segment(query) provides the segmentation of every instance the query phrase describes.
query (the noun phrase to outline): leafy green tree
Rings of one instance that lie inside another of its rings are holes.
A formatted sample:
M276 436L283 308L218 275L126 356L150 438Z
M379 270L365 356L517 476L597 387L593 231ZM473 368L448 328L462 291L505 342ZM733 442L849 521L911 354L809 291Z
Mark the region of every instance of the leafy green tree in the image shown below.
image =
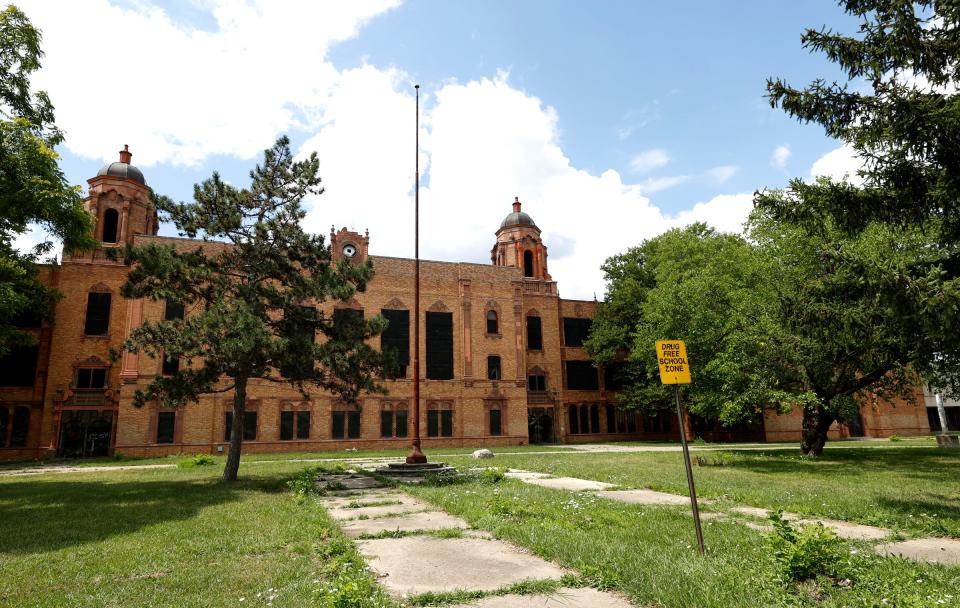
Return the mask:
M40 67L41 52L41 35L17 7L10 5L0 12L0 357L15 346L30 343L34 337L13 327L17 318L25 316L49 316L56 293L40 284L35 263L37 258L49 252L53 246L52 240L41 243L30 253L17 252L13 241L35 224L45 229L53 236L62 240L66 249L75 250L92 248L96 244L92 237L92 219L83 207L79 188L70 186L60 168L54 146L62 142L63 136L54 123L53 107L45 92L31 92L30 75Z
M960 305L955 298L960 280L960 257L956 245L960 236L960 105L960 4L929 0L847 0L839 4L862 21L857 35L844 35L825 28L807 30L801 39L805 48L822 53L843 70L848 81L828 83L818 79L805 88L794 88L778 78L767 81L769 103L801 121L820 124L828 135L844 142L863 160L862 186L823 180L811 184L794 179L786 190L757 193L755 204L780 219L795 222L815 232L827 223L851 235L870 230L878 222L897 228L923 227L929 236L926 250L916 263L899 269L905 282L924 285L929 298L919 308L928 317L922 325L925 332L914 337L925 346L912 357L912 366L930 385L949 394L960 395L960 383L953 370L960 355L960 327L957 316ZM907 299L890 305L889 318L911 317L917 313L914 301Z
M372 263L332 262L330 248L321 236L307 234L299 224L305 214L300 204L305 196L322 192L315 153L304 161L293 161L286 136L265 152L263 162L251 172L251 187L242 190L223 182L217 173L194 188L194 204L176 203L165 197L155 197L161 215L175 225L182 236L203 239L199 244L153 241L126 249L125 260L133 266L121 291L125 297L182 303L186 313L182 319L148 321L133 331L123 347L128 351L179 359L179 369L170 377L159 376L135 396L138 405L154 399L176 407L210 393L233 392L232 434L223 480L235 481L239 467L247 393L251 383L286 383L299 389L307 398L310 389L328 390L353 403L362 391L383 391L377 381L385 362L381 354L363 341L381 332L385 323L380 316L366 321L354 315L328 316L314 308L328 299L345 300L365 289L373 274ZM318 331L326 338L316 342Z
M890 398L917 381L915 362L928 355L931 346L917 342L916 336L944 331L924 308L942 285L935 273L919 277L907 270L927 265L932 252L925 231L895 229L877 223L852 237L826 223L815 233L757 211L752 218L748 238L714 232L701 224L670 231L606 262L608 285L607 301L600 307L586 348L600 365L625 358L627 385L620 399L626 406L644 410L666 407L670 397L659 381L653 345L656 339L685 339L694 380L687 390L687 403L691 412L731 424L755 419L765 409L783 412L797 406L803 410L802 452L820 455L832 422L847 420L858 411L857 397L871 391Z

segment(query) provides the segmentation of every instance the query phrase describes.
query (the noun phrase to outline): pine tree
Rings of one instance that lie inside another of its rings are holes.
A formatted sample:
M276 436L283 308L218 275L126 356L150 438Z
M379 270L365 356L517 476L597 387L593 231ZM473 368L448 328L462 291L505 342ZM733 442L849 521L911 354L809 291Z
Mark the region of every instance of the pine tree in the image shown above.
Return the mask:
M194 188L194 203L184 204L156 195L158 211L176 226L181 236L202 240L198 244L153 242L126 248L126 261L133 266L121 291L125 297L163 300L183 305L184 317L146 322L133 331L123 347L128 351L179 359L179 369L169 377L158 376L135 396L138 406L155 399L168 406L181 406L208 393L233 392L232 434L223 479L230 482L237 478L242 442L244 415L249 387L267 383L286 383L299 389L307 398L313 389L332 392L348 402L356 402L362 391L383 391L377 381L384 364L382 355L363 341L380 333L385 323L379 316L367 321L346 314L335 322L332 315L324 315L317 307L328 299L346 300L365 288L373 274L371 261L359 265L346 259L334 263L324 237L306 233L299 224L305 214L300 203L306 195L322 193L316 154L302 161L293 161L286 136L265 152L263 162L250 172L251 186L243 190L225 183L217 173ZM315 341L317 332L325 337Z

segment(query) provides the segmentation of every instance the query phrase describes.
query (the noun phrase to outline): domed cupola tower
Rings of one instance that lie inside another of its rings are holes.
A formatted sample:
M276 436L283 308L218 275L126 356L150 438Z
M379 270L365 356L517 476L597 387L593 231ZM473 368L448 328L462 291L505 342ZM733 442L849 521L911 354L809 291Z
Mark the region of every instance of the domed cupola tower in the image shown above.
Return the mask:
M542 243L540 230L529 215L521 210L521 204L517 196L513 204L513 211L506 216L496 234L496 243L491 252L491 260L494 265L517 267L521 269L525 278L548 281L552 280L547 270L547 247Z
M105 247L121 246L126 243L132 243L136 234L156 235L158 228L158 217L150 198L151 189L147 186L143 173L139 169L131 164L132 154L126 144L119 154L119 161L110 163L101 168L95 177L88 180L89 194L85 202L86 209L95 217L94 237Z

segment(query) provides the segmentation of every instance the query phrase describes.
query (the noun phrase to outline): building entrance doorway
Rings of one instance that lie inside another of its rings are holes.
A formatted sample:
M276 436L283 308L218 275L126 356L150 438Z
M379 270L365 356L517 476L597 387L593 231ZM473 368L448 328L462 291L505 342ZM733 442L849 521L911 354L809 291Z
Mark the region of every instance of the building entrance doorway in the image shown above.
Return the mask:
M532 408L528 410L528 425L529 443L534 444L555 443L554 429L553 412L551 408Z
M113 418L113 412L108 410L75 410L62 412L60 426L60 434L57 453L59 457L73 458L105 456L109 455Z

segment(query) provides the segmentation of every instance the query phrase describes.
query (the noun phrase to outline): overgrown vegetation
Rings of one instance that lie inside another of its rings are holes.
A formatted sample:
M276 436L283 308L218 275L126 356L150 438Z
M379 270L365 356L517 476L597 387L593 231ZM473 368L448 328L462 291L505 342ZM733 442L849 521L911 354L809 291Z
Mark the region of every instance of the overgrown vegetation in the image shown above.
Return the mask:
M204 454L199 454L181 460L177 462L177 467L183 469L188 469L203 466L213 465L216 464L216 460L212 456Z
M844 578L850 575L850 569L847 561L849 550L843 540L837 537L833 532L821 525L817 524L801 526L799 530L784 519L782 511L771 513L770 518L774 530L769 536L772 553L779 574L784 581L799 582L823 576L838 579Z

